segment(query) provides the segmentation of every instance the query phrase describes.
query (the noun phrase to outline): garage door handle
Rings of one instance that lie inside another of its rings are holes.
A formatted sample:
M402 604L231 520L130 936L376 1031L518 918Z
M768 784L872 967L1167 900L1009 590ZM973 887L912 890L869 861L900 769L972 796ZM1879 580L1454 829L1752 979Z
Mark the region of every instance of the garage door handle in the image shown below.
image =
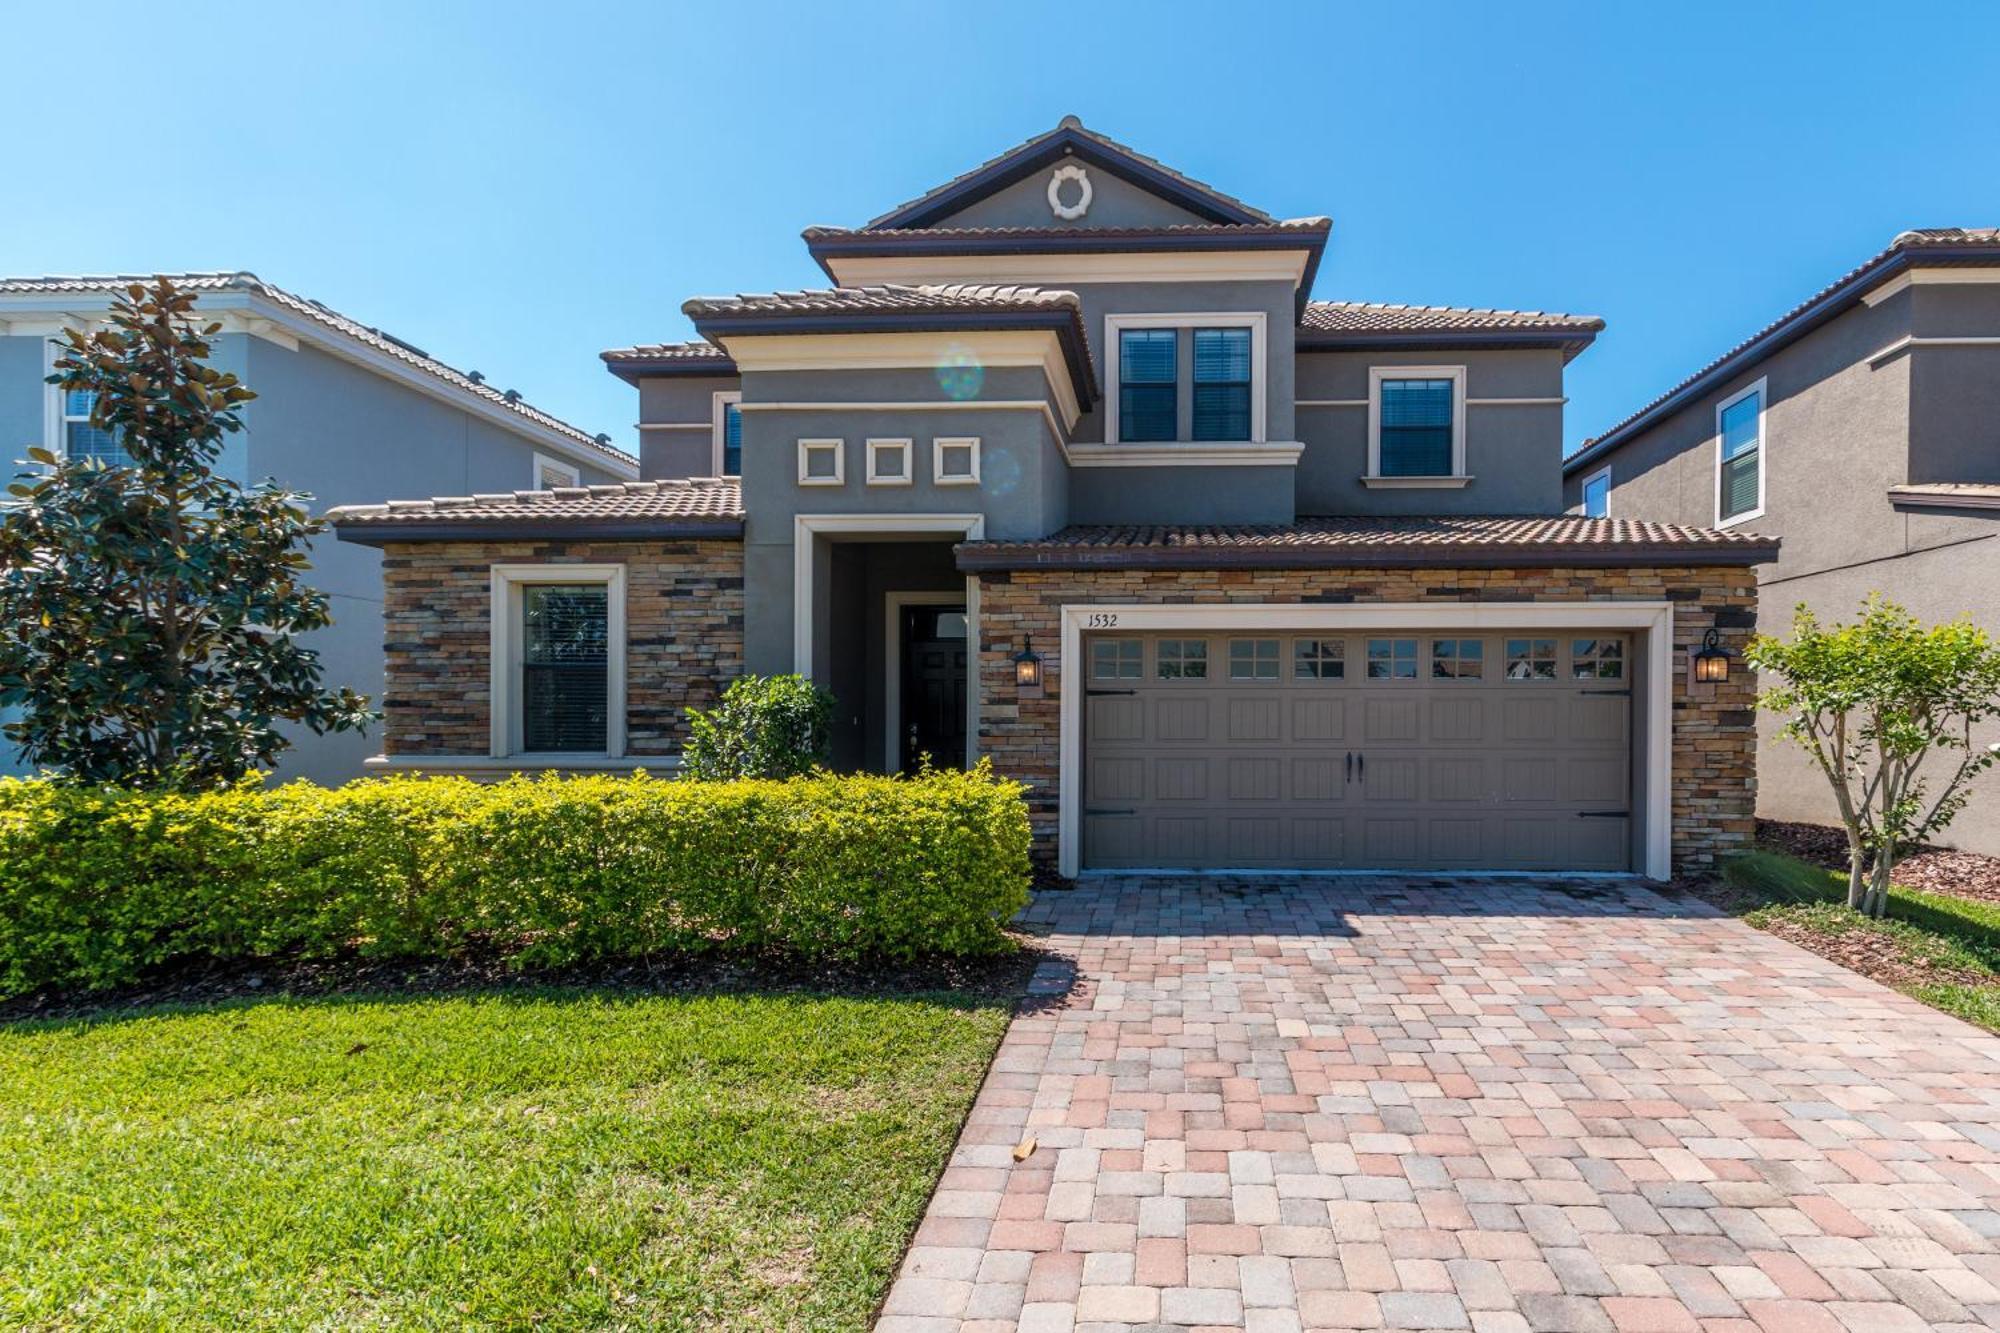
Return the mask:
M1629 810L1618 810L1614 811L1576 811L1578 817L1591 818L1629 818L1630 814Z
M1629 697L1632 692L1628 687L1618 689L1584 689L1578 692L1584 695L1618 696Z
M1357 756L1357 777L1361 780L1365 782L1365 751Z
M1346 753L1345 766L1346 781L1352 782L1354 774L1354 756L1352 751Z
M1085 814L1089 816L1130 816L1137 812L1133 809L1086 808Z
M1120 689L1116 688L1090 688L1085 691L1087 696L1113 695L1126 696L1135 695L1137 690L1129 688Z

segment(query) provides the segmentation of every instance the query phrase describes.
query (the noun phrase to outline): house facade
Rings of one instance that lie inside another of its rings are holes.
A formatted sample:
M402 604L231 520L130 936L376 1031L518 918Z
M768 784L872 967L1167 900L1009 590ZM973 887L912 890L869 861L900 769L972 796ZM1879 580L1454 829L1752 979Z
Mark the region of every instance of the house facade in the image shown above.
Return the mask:
M1565 463L1566 498L1577 513L1757 531L1783 539L1783 557L1759 569L1770 631L1784 633L1796 604L1808 604L1824 620L1852 619L1869 593L1881 592L1929 623L1965 617L2000 635L2000 258L2000 229L1906 231L1874 257L1582 448ZM1837 823L1831 790L1803 752L1774 735L1780 718L1761 717L1759 813L1770 818ZM1987 773L1945 839L1981 853L2000 853L2000 774Z
M236 375L259 396L241 409L245 429L229 437L219 468L246 486L269 478L312 495L317 508L381 500L395 495L564 483L602 484L637 478L634 458L524 402L517 393L488 385L476 372L463 374L406 342L241 272L167 275L198 298L198 313L223 325L213 340L214 364ZM115 294L142 277L0 278L0 436L17 460L37 444L55 453L120 457L116 440L90 426L87 395L63 395L45 381L55 355L51 339L64 328L101 324ZM325 682L380 699L384 693L381 559L375 550L323 537L313 542L311 582L330 598L333 625L306 638L322 659ZM301 730L276 775L334 782L357 776L381 745L379 734L315 736ZM1 745L0 771L21 771L18 755Z
M382 549L389 676L382 767L467 772L672 766L690 706L706 705L735 674L800 671L836 697L835 764L887 772L982 756L1027 783L1038 852L1063 869L1519 869L1671 873L1748 842L1754 726L1746 673L1697 685L1688 664L1709 630L1737 650L1756 625L1756 566L1777 554L1771 539L1695 526L1589 521L1562 513L1564 370L1602 325L1562 314L1312 300L1331 229L1327 218L1280 220L1070 120L861 227L810 227L803 239L829 282L823 289L687 301L700 341L618 348L603 358L639 395L642 480L627 485L465 495L349 508L333 515L341 539Z

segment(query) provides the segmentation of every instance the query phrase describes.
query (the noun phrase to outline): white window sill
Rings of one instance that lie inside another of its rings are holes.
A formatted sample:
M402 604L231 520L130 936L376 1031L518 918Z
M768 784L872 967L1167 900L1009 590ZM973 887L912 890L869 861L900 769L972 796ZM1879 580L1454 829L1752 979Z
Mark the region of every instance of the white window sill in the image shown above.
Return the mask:
M1295 466L1305 446L1298 442L1224 442L1192 441L1151 443L1072 443L1067 450L1071 467L1208 466Z
M1379 476L1365 475L1359 479L1365 487L1387 489L1461 489L1475 478L1468 475L1454 476Z

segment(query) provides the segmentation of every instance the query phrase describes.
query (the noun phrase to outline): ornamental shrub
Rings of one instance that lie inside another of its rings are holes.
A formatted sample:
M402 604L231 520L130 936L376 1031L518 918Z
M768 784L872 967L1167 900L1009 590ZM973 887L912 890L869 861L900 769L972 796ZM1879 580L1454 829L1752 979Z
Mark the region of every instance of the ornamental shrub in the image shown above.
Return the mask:
M330 789L305 783L194 794L88 788L0 778L0 998L46 987L79 991L134 983L150 968L186 958L253 959L283 955L448 958L474 952L540 965L725 949L832 959L990 953L1010 947L1002 925L1028 901L1029 825L1019 783L997 779L986 764L969 773L932 771L915 778L833 775L702 783L608 776L517 778L489 785L454 777L369 779Z
M803 775L826 763L834 698L800 675L744 676L731 682L714 709L688 709L690 734L682 756L682 774L697 781L717 781L747 778L784 778Z

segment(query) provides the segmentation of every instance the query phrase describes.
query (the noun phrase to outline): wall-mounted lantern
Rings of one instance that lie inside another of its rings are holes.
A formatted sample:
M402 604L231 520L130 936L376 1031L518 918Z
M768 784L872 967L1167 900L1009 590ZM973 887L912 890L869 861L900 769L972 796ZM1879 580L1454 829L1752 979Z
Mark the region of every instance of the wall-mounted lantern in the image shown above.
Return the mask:
M1729 677L1731 654L1720 645L1718 631L1713 627L1706 631L1701 648L1693 654L1693 680L1698 683L1710 684L1724 682Z
M1017 689L1023 696L1036 697L1042 693L1043 682L1042 659L1032 648L1031 636L1024 636L1022 649L1012 656Z

